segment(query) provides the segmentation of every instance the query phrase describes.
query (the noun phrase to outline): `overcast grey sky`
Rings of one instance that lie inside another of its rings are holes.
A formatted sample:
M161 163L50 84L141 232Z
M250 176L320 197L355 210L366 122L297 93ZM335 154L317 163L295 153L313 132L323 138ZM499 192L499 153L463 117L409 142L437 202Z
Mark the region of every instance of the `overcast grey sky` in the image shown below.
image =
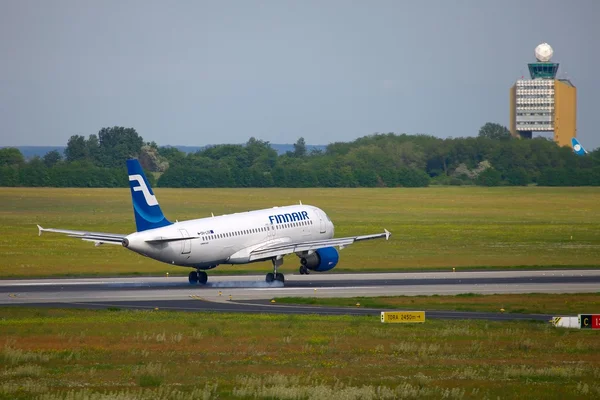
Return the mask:
M375 132L426 133L441 137L476 136L481 125L488 121L509 125L508 93L513 81L528 73L526 63L534 61L534 46L545 41L553 46L560 77L567 75L578 88L578 136L586 148L600 147L599 71L600 65L600 0L527 0L354 1L346 0L261 1L37 0L0 0L0 145L64 145L72 134L90 135L107 126L133 127L147 140L162 144L197 145L245 142L251 136L277 143L292 143L302 135L310 145L346 141Z

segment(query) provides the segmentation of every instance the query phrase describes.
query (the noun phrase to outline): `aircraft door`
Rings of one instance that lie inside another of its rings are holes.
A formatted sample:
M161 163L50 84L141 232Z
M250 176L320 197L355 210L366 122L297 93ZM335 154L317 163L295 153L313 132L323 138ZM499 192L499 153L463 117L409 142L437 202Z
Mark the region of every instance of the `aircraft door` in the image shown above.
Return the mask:
M181 254L190 254L191 252L191 240L184 240L180 241L182 242ZM182 237L189 237L189 232L185 229L179 229L180 233Z
M319 210L317 213L319 217L320 223L320 233L326 233L327 226L324 213L323 212Z
M273 225L267 225L267 240L273 240L275 237L275 226Z

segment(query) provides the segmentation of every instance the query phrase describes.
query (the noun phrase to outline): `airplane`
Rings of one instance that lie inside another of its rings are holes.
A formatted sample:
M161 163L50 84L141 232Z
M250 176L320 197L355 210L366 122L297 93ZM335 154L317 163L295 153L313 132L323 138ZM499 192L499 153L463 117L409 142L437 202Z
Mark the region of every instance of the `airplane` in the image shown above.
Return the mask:
M572 147L576 155L582 156L589 153L581 146L581 145L578 140L574 137L573 137L571 141L572 143Z
M127 166L135 220L137 231L129 234L104 233L65 229L43 228L37 224L39 236L44 232L58 233L92 242L97 246L104 244L115 244L142 255L168 264L193 268L188 277L190 284L206 284L208 279L207 271L221 264L244 264L269 260L273 263L273 271L266 274L265 282L285 281L284 275L278 271L285 255L296 254L300 259L299 274L308 274L312 271L321 272L329 271L337 265L339 258L337 248L342 249L356 242L382 238L389 240L391 233L385 229L383 233L339 238L334 238L334 224L324 211L315 206L299 204L189 220L172 222L166 219L138 160L127 159Z

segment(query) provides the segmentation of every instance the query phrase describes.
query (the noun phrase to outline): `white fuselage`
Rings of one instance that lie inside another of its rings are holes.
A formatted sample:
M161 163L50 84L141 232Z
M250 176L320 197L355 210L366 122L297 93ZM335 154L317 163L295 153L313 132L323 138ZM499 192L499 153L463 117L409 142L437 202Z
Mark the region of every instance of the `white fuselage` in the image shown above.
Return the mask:
M267 244L276 243L289 243L332 238L334 234L334 225L322 210L316 207L307 205L294 205L205 218L179 222L160 228L133 233L127 236L128 249L148 257L170 264L208 270L220 264L248 264L250 252ZM148 240L174 237L190 237L190 239L163 243L147 243Z

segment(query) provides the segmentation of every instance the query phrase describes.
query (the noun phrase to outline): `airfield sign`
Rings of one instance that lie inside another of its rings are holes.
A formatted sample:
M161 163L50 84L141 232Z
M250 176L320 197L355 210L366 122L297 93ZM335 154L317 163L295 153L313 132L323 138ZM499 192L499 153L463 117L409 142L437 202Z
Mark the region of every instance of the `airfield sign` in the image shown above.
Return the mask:
M394 311L392 312L381 312L381 323L420 323L425 322L425 311Z
M600 314L579 314L579 323L580 329L587 329L600 330Z

